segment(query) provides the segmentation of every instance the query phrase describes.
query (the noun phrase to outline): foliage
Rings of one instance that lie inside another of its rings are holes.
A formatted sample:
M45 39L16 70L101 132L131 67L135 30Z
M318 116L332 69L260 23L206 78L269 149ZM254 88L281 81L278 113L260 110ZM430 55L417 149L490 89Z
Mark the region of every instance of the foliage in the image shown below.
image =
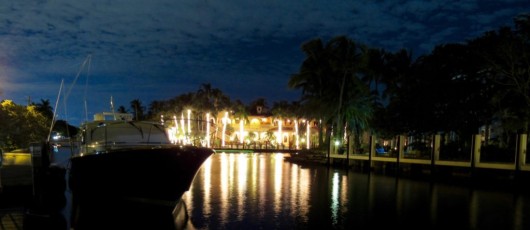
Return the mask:
M0 148L7 150L10 150L18 148L27 148L31 142L40 142L46 140L49 129L49 120L41 113L40 113L35 105L23 106L17 105L10 100L5 100L0 103Z
M37 111L43 115L45 117L50 120L54 119L53 118L53 110L51 106L50 101L47 99L41 99L41 102L36 104L34 103L31 104L34 105L36 110Z
M515 18L515 30L508 27L502 27L496 31L489 31L482 36L469 42L469 46L473 48L482 65L481 77L491 82L492 92L490 101L495 110L495 119L501 120L506 131L511 132L516 132L527 133L529 128L530 112L530 14L524 14Z
M67 121L63 120L58 120L54 123L53 130L54 131L55 131L62 134L63 136L72 138L76 136L78 132L78 128L69 124L68 123Z
M135 99L130 102L130 105L133 112L134 121L135 120L143 120L145 119L144 114L145 108L142 104L142 103L139 99Z
M358 44L344 36L337 36L324 44L321 39L315 39L302 44L302 50L306 54L306 58L301 65L299 72L293 75L288 83L291 88L302 90L301 107L300 111L304 111L307 118L322 119L327 128L327 141L330 141L332 130L335 139L342 139L344 131L357 134L367 129L369 121L373 111L372 100L368 86L361 81L363 66L362 58L366 49L363 45ZM322 129L319 133L320 144L322 147Z

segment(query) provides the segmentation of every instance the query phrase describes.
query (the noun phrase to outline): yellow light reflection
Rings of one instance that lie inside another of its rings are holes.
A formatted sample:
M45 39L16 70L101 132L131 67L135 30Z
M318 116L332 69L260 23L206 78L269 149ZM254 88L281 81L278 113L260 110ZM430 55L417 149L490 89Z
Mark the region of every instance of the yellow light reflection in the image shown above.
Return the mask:
M269 192L267 186L267 180L263 179L263 175L260 176L259 185L259 190L258 188L259 193L258 198L259 196L259 206L261 207L265 207L267 202L266 195ZM266 170L266 163L267 163L265 159L260 157L259 160L259 170L257 171ZM261 220L264 217L265 213L266 212L258 212L258 214Z
M291 165L290 186L290 192L292 193L290 202L292 207L291 212L292 216L298 216L304 222L308 221L308 214L310 205L309 201L311 184L310 172L309 169L304 169L297 165Z
M253 154L252 157L251 180L252 184L251 189L252 194L256 194L258 175L258 156L257 154Z
M203 213L211 213L211 183L212 185L211 178L211 173L212 161L210 156L203 164L201 172L202 170L202 174L204 178L204 198L203 196L204 202L203 209Z
M220 166L220 177L221 181L220 188L221 193L220 204L221 209L220 214L220 218L225 220L228 216L229 192L229 173L228 171L229 163L227 154L224 153L220 155L221 168Z
M243 216L246 214L244 206L246 198L247 176L248 166L247 155L244 153L240 153L237 158L237 170L238 176L237 174L238 179L237 194L238 192L237 200L238 220L242 220Z
M267 212L263 211L262 207L271 207L276 217L285 210L283 206L288 205L292 207L288 212L302 221L307 223L309 210L311 206L310 199L312 180L310 169L302 168L298 165L284 163L284 153L276 153L264 156L260 154L230 153L217 153L206 161L199 172L195 183L196 188L190 188L190 197L183 198L192 210L201 210L205 218L211 218L212 212L219 212L218 217L221 221L232 220L243 221L249 214L254 215L260 219L267 218ZM338 174L334 174L332 180L332 208L335 214L340 213L340 206L344 202L340 199L346 196L347 180L338 183Z
M274 156L274 202L274 208L275 214L277 214L281 211L282 207L281 201L282 193L282 177L283 169L282 167L284 162L283 159L283 155L277 152Z
M247 186L247 175L248 165L246 153L241 153L236 157L238 157L237 161L238 165L238 172L237 170L238 176L238 191L244 191L246 186Z
M290 200L291 202L291 207L293 207L291 210L291 216L298 216L297 214L300 200L299 199L300 195L299 186L299 174L298 176L299 170L298 165L292 163L291 168L291 176L290 180L291 180L290 186L290 190L293 194Z
M339 183L340 181L338 172L334 172L333 174L332 183L331 205L332 219L333 224L337 224L338 222L339 211L340 203L339 201L340 197L339 193L340 187Z

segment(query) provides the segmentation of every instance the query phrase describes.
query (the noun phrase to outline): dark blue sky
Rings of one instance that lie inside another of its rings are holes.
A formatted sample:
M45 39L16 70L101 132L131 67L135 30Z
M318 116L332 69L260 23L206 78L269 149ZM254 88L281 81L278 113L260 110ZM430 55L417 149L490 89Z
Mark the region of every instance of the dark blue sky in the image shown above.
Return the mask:
M439 1L357 0L259 1L237 0L226 1L198 0L106 0L88 1L48 0L34 1L6 1L0 5L0 100L9 99L19 104L26 104L29 97L34 103L46 98L55 104L62 79L66 89L73 88L65 104L62 99L58 111L59 119L67 119L75 126L84 120L83 98L87 98L88 118L92 119L94 113L110 110L110 97L114 97L114 105L128 108L131 100L140 99L146 107L154 100L166 100L184 93L194 92L204 83L209 83L231 97L246 102L262 97L269 102L298 99L299 92L288 89L287 83L292 73L296 73L304 57L300 47L303 42L319 37L327 40L333 36L346 35L357 42L394 52L402 48L411 49L416 56L430 52L435 45L465 41L502 26L512 26L515 15L530 11L530 0L449 0ZM90 54L92 63L80 75L77 82L73 84L81 65Z

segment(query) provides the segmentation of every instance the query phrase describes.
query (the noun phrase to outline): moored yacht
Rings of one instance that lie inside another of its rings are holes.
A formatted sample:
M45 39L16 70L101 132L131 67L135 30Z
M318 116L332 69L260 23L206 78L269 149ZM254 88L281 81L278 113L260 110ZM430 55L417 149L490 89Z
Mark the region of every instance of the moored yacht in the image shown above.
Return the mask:
M192 146L180 146L171 144L164 127L159 123L143 121L101 120L84 124L78 135L79 151L70 158L69 185L72 195L72 224L83 226L94 221L93 214L101 217L109 207L116 207L133 204L173 208L177 207L183 194L188 190L196 174L205 160L213 154L214 149ZM113 215L110 219L115 220L117 216ZM92 215L87 215L90 211Z

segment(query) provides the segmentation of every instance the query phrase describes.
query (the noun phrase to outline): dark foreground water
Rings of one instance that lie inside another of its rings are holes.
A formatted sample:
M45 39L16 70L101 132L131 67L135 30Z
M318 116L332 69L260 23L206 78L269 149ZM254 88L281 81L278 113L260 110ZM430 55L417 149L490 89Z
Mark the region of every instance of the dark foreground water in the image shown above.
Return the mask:
M198 173L190 190L184 198L193 226L198 229L354 229L411 227L429 229L530 229L530 196L524 192L504 189L480 189L464 185L454 185L374 174L335 169L322 166L301 166L284 160L285 154L274 153L253 154L217 153L207 160Z

